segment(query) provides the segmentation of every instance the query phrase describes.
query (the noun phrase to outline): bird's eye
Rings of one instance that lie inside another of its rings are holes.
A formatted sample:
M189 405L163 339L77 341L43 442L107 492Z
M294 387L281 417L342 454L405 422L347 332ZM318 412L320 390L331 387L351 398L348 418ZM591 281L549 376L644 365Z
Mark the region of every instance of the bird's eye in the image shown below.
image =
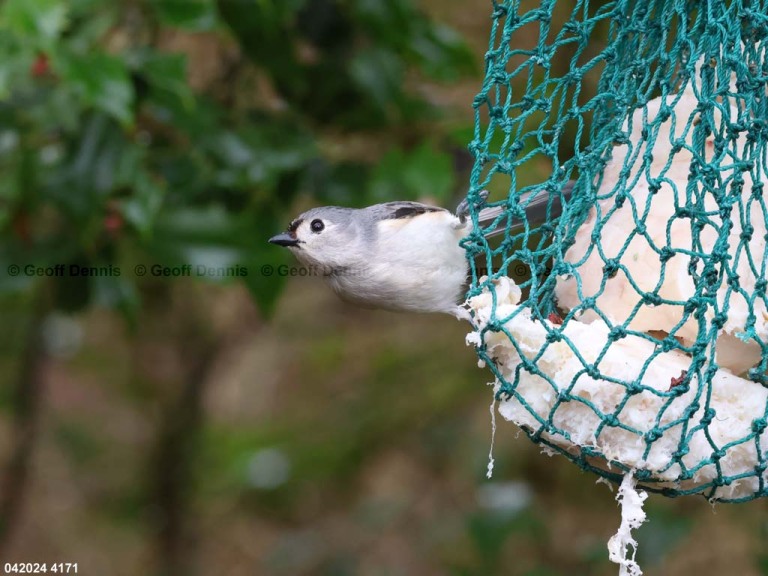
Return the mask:
M315 219L311 221L310 226L311 231L315 233L319 233L324 230L325 226L322 220L318 219Z

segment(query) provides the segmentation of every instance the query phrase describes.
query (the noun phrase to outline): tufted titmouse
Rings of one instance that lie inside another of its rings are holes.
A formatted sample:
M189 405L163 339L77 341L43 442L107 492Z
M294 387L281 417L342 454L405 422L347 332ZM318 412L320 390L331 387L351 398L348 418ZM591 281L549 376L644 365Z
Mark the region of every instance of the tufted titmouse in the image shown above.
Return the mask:
M330 206L310 209L293 220L286 231L269 239L271 243L289 248L301 263L320 272L341 299L359 306L396 311L427 312L445 312L464 319L468 317L466 310L460 306L467 286L469 269L465 251L458 243L471 232L472 223L467 220L468 206L464 200L458 207L455 215L446 209L409 201L394 201L358 209ZM507 207L488 207L479 212L478 221L484 235L488 237L505 231L507 219L501 216ZM525 206L528 222L541 223L546 216L548 196L539 193ZM560 202L554 196L549 216L556 217L560 214ZM512 225L512 232L519 231L524 225L517 223ZM570 182L564 191L566 197L572 187ZM482 191L480 199L485 200L488 191Z

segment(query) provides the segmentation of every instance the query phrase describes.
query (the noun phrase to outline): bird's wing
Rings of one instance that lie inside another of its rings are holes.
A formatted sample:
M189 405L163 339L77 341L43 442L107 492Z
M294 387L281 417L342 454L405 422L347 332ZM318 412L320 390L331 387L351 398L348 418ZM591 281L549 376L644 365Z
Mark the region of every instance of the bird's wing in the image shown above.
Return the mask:
M371 206L367 209L372 213L376 220L390 220L411 218L415 216L431 212L448 212L446 209L416 202L408 201L394 201Z

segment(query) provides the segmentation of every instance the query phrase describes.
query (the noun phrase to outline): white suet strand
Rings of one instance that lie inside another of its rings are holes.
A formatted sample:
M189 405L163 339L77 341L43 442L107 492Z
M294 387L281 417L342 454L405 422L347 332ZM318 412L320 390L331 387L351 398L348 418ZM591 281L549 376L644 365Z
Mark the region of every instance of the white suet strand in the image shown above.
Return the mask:
M691 81L681 93L654 99L630 116L624 127L630 143L616 146L604 171L595 206L575 236L575 242L564 255L564 260L574 266L581 283L580 290L575 276L560 276L555 292L558 306L571 311L587 298L595 297L594 309L585 309L579 318L585 322L598 321L597 308L614 326L623 325L637 331L665 331L689 347L698 339L699 321L691 314L683 324L676 328L684 316L684 305L695 293L694 281L689 272L691 253L701 254L695 268L700 275L724 225L715 199L709 191L696 191L704 206L686 206L686 190L691 169L694 127L702 120L697 109L700 79ZM716 364L736 374L744 374L761 361L761 348L757 341L768 342L768 315L763 294L755 294L756 279L766 277L766 223L768 216L758 201L750 199L754 181L750 171L744 171L742 193L733 206L730 218L732 226L727 237L727 267L731 276L737 276L741 292L732 290L724 273L716 294L717 310L723 310L727 301L727 319L716 337ZM717 176L722 182L730 182L737 176L732 165L749 157L746 134L743 130L738 139L728 145L721 158ZM727 125L737 123L740 112L733 98L713 108L715 132L727 133ZM707 211L707 222L700 233L698 246L692 233L692 219L676 217L676 208ZM643 292L656 294L663 299L679 302L652 306L642 302ZM625 170L628 196L617 206L617 184ZM704 162L711 162L715 153L714 137L710 134L704 144ZM613 277L604 279L607 261L613 261L620 266ZM744 222L754 230L749 241L741 239ZM750 310L750 299L755 322L752 332L746 327ZM709 330L715 311L708 307L705 330ZM661 250L673 255L662 265ZM636 229L638 221L645 227L645 236ZM644 134L656 136L652 143L644 140ZM654 184L659 188L654 194L651 190Z
M632 535L632 530L640 527L646 519L646 514L643 508L643 504L647 497L647 492L636 490L636 480L630 471L624 477L616 497L621 507L621 524L616 534L610 538L608 543L609 559L620 566L619 576L642 576L643 572L635 559L638 544Z

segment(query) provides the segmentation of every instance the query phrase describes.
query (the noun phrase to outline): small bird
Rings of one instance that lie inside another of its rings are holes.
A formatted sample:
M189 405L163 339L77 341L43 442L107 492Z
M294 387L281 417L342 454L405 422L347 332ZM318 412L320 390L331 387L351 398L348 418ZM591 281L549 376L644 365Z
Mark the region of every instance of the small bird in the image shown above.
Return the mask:
M284 232L269 239L270 243L287 247L301 263L318 271L342 300L361 307L410 312L439 312L451 314L461 319L469 319L468 313L462 306L468 282L469 265L465 251L459 242L471 232L472 224L468 219L469 206L465 200L460 203L455 214L446 209L412 201L394 201L357 209L332 206L313 208L296 217ZM507 218L501 217L507 206L495 206L480 210L478 221L485 237L506 231ZM539 194L525 207L529 222L541 221L546 216L548 195ZM550 215L554 217L560 214L560 203L553 198ZM484 202L489 192L481 191L480 196ZM523 228L521 223L515 223L512 230ZM572 186L570 182L566 187L569 194Z

